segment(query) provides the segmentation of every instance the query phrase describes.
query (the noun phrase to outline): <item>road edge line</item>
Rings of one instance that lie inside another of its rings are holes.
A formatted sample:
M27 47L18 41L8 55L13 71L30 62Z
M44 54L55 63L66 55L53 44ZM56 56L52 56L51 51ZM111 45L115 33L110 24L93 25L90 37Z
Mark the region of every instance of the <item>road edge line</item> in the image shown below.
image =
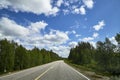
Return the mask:
M67 64L69 67L80 75L87 79L87 80L91 80L90 79L78 71L71 66ZM65 64L66 64L66 63L65 62Z

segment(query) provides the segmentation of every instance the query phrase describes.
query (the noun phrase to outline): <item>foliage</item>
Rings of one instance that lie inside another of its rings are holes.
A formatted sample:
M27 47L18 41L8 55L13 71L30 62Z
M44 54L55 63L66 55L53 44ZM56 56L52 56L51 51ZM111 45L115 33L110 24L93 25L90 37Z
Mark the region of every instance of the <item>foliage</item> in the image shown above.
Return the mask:
M107 37L105 40L105 42L98 41L96 45L96 48L95 48L88 42L79 42L77 46L76 47L71 49L70 52L68 59L73 63L87 67L94 69L100 72L108 73L114 75L120 75L120 45L119 47L120 43L120 34L118 33L115 37L115 38L118 43L118 45L114 45Z
M41 49L41 50L35 47L34 49L30 50L28 50L21 45L19 45L13 41L9 41L6 39L2 40L0 40L0 73L8 72L12 71L25 69L31 67L39 65L53 61L60 59L60 58L57 54L52 51L48 51L44 49Z

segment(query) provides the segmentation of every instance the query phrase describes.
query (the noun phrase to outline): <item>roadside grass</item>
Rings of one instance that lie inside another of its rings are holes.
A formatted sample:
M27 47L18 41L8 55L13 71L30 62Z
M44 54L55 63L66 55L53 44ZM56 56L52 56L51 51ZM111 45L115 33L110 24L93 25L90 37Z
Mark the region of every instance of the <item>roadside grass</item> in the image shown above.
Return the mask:
M120 76L112 76L111 75L110 80L120 80Z
M111 79L110 78L110 74L106 73L102 73L98 72L94 69L86 67L79 65L74 64L67 60L64 60L64 62L76 69L78 71L86 76L92 80L113 80Z

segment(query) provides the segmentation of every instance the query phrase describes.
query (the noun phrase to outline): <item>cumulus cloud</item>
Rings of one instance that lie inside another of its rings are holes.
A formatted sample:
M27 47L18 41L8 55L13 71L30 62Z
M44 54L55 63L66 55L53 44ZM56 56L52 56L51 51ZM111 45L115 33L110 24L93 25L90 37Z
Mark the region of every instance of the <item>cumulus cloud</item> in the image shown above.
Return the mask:
M0 20L0 33L5 36L27 36L29 33L29 29L28 29L23 26L17 24L16 22L5 17L2 17Z
M96 42L94 40L100 35L97 33L92 33L94 34L90 37L85 37L81 39L78 40L85 42L88 42L93 45L94 48L96 48Z
M25 27L26 26L22 26L18 24L13 20L9 19L5 17L2 17L0 20L0 27L1 25L0 29L0 33L2 33L2 35L7 36L21 37L22 36L23 37L28 36L33 34L33 32L36 33L40 32L41 29L45 29L45 28L48 24L43 21L39 21L34 23L32 21L30 25Z
M105 26L105 23L103 19L102 21L98 22L98 24L93 26L93 27L96 31L100 31L98 30L103 29L103 26Z
M92 37L86 37L80 40L86 42L91 41L95 39Z
M64 6L69 6L70 4L70 2L69 1L65 1L64 4Z
M73 41L69 43L69 45L71 48L75 48L76 47L78 43L74 41Z
M38 15L43 14L45 14L47 16L51 15L56 16L58 12L62 11L65 15L71 13L85 15L86 13L86 8L85 10L86 6L88 9L92 9L94 4L93 0L82 0L83 3L81 3L81 0L56 0L58 1L50 0L0 0L0 9L4 9L2 8L8 9L12 11L19 12L19 11L24 12L28 12L33 13ZM64 9L59 7L63 6L64 8ZM78 6L81 5L80 7Z
M85 6L90 9L93 8L94 3L93 0L82 0Z
M45 28L48 24L43 21L38 21L40 22L36 22L34 23L32 22L29 27L29 29L35 32L39 32L42 28L44 31Z
M59 56L66 57L68 57L70 51L70 47L68 46L61 45L59 46L52 46L49 48L53 50L53 52L58 53L59 51Z
M76 31L74 30L70 31L67 31L64 33L69 34L76 34Z
M85 42L89 42L92 46L93 45L94 48L96 48L96 42L92 40L96 39L92 37L86 37L78 40Z
M70 9L72 10L72 13L77 14L85 15L86 13L86 8L91 9L92 9L94 5L94 1L92 0L82 0L83 4L80 2L82 1L77 0L73 1L73 3L77 3L82 6L79 7L78 5L72 5ZM70 4L70 3L69 2L69 4Z
M59 10L57 7L53 7L51 3L51 0L0 0L0 8L6 8L11 9L11 10L16 12L20 11L25 12L31 12L35 14L39 14L52 15L56 15Z
M66 8L68 9L64 9L64 14L67 13L68 14L69 13L78 14L85 15L86 13L86 8L91 9L92 9L94 5L94 1L92 0L82 0L82 2L81 4L81 0L68 0L70 1L65 0L63 3L65 7ZM80 5L80 6L79 7L79 5Z
M74 35L77 37L78 37L82 36L79 34Z
M92 33L94 34L90 37L86 37L79 40L81 41L88 42L94 41L93 40L99 36L99 34L97 33Z
M80 8L75 8L73 12L74 13L84 15L86 14L85 6L82 5Z
M99 36L99 34L98 33L94 33L93 36L95 38Z
M41 30L43 29L44 30L48 24L46 22L42 21L34 22L35 23L31 22L32 23L28 26L22 26L16 23L15 21L5 17L1 17L3 18L0 18L0 39L8 38L6 39L11 40L13 40L19 44L23 45L24 46L28 49L30 49L34 47L35 46L39 48L45 48L47 47L49 49L54 46L56 47L58 48L58 50L53 48L51 49L53 49L55 53L56 51L59 55L67 57L68 56L70 47L68 46L69 47L65 46L61 46L61 45L65 43L69 40L68 34L65 32L57 30L49 30L51 31L45 34L41 34ZM56 46L60 46L61 47L58 47Z
M64 0L58 0L56 4L59 8L62 4L64 2L62 1Z
M80 13L81 15L85 15L86 13L86 11L83 5L82 7L81 5L80 9Z
M69 13L69 10L67 9L63 9L64 16L65 15Z
M116 40L115 41L115 37L112 37L108 39L114 44L117 45L118 44Z
M71 33L76 34L76 31L74 30L71 31L73 32Z
M96 42L92 41L90 41L90 45L91 43L95 49L96 47Z
M69 41L69 39L68 35L64 32L57 30L50 30L52 31L48 34L44 35L44 39L55 44L60 44L65 43L68 39Z

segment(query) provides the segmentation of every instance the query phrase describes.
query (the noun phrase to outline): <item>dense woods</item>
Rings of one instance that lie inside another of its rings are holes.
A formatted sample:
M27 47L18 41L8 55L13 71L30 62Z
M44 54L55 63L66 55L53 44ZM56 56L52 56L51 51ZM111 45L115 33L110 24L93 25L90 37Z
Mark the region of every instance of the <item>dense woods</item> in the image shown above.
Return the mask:
M92 45L88 42L79 42L77 46L76 47L71 49L70 52L68 59L70 62L80 65L87 67L100 72L108 73L114 75L120 75L120 33L119 33L115 36L116 42L117 40L118 45L114 45L107 37L104 42L98 41L96 44L96 48L92 47L94 46Z
M55 53L51 51L48 51L44 49L41 49L41 50L35 47L34 49L30 50L28 50L21 45L19 45L13 41L9 41L6 39L2 40L0 40L0 73L9 72L17 70L20 70L28 68L39 65L53 61L60 59L60 57Z

